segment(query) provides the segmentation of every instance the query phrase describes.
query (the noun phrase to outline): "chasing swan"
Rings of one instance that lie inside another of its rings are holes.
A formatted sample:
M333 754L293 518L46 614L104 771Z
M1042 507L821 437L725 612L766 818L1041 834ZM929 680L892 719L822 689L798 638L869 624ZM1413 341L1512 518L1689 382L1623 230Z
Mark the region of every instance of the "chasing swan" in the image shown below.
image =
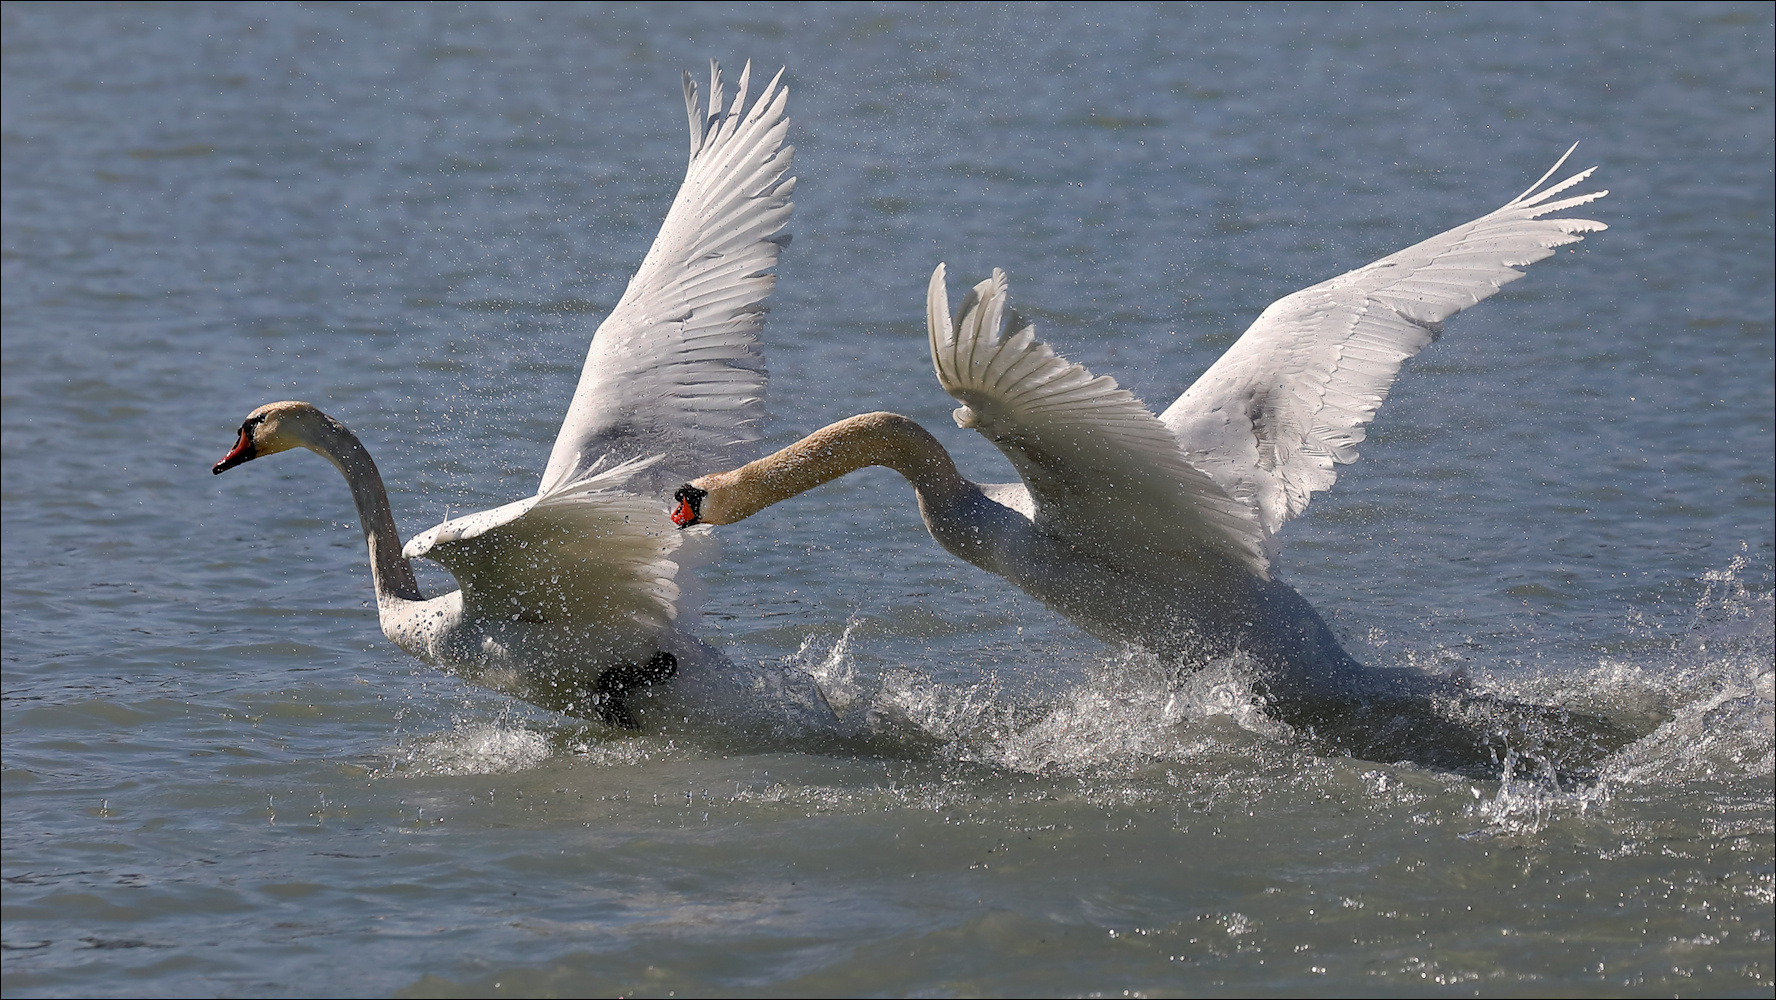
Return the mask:
M675 493L674 523L724 525L867 465L892 467L913 485L930 535L951 553L1016 585L1093 635L1191 659L1240 654L1250 657L1274 697L1346 692L1362 670L1304 598L1270 573L1279 529L1336 479L1336 466L1357 460L1357 447L1404 361L1438 338L1444 320L1524 275L1519 269L1606 226L1593 220L1552 216L1602 198L1607 190L1556 198L1587 179L1594 167L1544 189L1572 148L1535 185L1493 213L1273 303L1214 365L1157 417L1126 389L1056 355L1009 306L1003 271L972 288L952 321L941 263L928 283L928 342L939 382L961 403L954 420L987 436L1009 458L1023 482L979 485L964 478L936 438L907 417L878 411L841 420L764 459L688 482Z

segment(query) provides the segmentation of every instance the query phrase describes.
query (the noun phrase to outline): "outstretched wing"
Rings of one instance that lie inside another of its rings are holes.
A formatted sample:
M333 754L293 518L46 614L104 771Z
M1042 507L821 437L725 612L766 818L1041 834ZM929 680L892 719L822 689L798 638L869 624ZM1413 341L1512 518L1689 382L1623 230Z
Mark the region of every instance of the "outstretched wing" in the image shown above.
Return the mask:
M788 127L782 70L747 107L750 62L742 73L733 102L724 112L720 68L712 62L709 113L701 109L696 85L685 75L685 98L692 136L687 175L656 239L618 304L594 335L576 391L537 492L547 495L585 475L598 461L625 462L648 454L665 456L634 488L644 493L707 469L740 464L745 446L757 438L766 378L758 343L765 299L775 284L772 268L789 236L782 231L791 213L793 147L783 145Z
M1034 337L1034 328L1008 308L1006 275L1000 269L965 296L954 323L949 315L944 265L938 265L928 287L928 333L934 367L945 390L965 404L953 413L959 426L977 428L1008 457L1028 488L1038 526L1061 537L1079 536L1113 544L1099 549L1179 555L1213 551L1264 574L1268 568L1261 533L1250 509L1230 497L1211 479L1185 460L1172 433L1130 392L1060 357Z
M683 540L656 498L631 492L628 487L658 459L643 459L608 468L596 466L581 477L548 492L504 506L444 522L412 538L402 550L405 558L427 557L449 568L461 587L465 609L476 618L562 623L627 621L648 629L664 629L674 619L680 593L674 554Z
M1439 337L1442 321L1524 275L1517 267L1536 262L1606 225L1587 219L1542 217L1605 197L1607 190L1553 199L1591 176L1594 167L1538 192L1571 154L1571 148L1535 185L1496 211L1361 268L1282 298L1266 309L1234 346L1161 415L1160 420L1177 435L1185 456L1235 498L1255 506L1267 538L1306 507L1313 491L1327 489L1336 479L1335 465L1354 462L1367 425L1386 396L1403 362Z

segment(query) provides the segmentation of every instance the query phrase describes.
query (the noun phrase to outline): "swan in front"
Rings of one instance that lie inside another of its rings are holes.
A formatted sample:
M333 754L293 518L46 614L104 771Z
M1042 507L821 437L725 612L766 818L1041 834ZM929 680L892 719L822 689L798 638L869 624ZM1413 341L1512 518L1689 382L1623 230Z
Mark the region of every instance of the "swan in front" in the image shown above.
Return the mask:
M1404 361L1439 337L1444 320L1523 275L1519 269L1605 225L1560 214L1605 196L1606 190L1561 196L1590 177L1588 169L1546 188L1572 149L1532 187L1494 212L1351 272L1286 296L1268 307L1229 350L1160 415L1125 390L1056 355L1009 306L1006 278L1001 270L969 291L952 320L942 264L929 279L927 303L929 348L940 384L961 403L954 420L987 436L1010 460L1023 482L979 485L962 477L938 439L907 417L878 411L841 420L762 460L693 480L676 491L677 524L732 524L759 510L867 465L892 467L913 485L928 532L950 553L1004 578L1099 638L1201 662L1210 657L1244 655L1274 699L1343 692L1366 675L1307 601L1271 573L1280 528L1336 479L1336 466L1356 461L1358 444Z
M793 182L782 70L748 106L749 62L725 111L720 67L712 62L707 114L689 73L683 83L692 146L684 180L651 248L618 303L595 332L573 397L534 496L436 525L402 546L383 482L366 448L343 424L303 401L274 402L252 411L241 426L236 446L212 468L216 474L276 452L305 447L334 463L349 484L367 542L381 629L402 650L474 681L550 708L633 728L633 691L674 676L680 660L720 657L677 625L683 565L698 541L678 533L656 498L696 469L744 459L757 436L765 382L757 337L792 207ZM440 562L455 576L460 589L427 599L422 595L410 561L421 556Z

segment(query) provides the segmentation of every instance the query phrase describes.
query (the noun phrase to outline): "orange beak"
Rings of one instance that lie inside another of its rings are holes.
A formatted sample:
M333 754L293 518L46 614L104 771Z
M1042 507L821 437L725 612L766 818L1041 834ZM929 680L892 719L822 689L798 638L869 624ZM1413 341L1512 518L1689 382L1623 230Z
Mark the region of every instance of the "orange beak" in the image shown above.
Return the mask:
M686 483L676 491L673 498L678 502L671 515L673 521L680 529L700 523L700 508L702 500L708 495L707 491Z
M254 444L247 427L243 425L240 430L237 444L218 462L212 468L212 472L217 475L256 457Z
M681 528L697 523L698 515L687 497L679 501L678 505L671 515L674 524Z

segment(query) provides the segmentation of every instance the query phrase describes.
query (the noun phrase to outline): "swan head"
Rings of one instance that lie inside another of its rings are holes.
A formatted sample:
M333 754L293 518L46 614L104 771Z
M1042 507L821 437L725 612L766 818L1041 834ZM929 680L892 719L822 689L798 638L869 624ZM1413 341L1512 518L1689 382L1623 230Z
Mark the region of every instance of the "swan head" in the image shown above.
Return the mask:
M336 422L309 403L298 401L279 401L261 406L250 413L239 428L237 444L211 468L215 475L259 457L308 445L323 428L332 429Z
M681 485L673 494L672 522L681 529L701 525L721 526L736 523L763 508L794 493L780 494L741 482L741 477L769 459L730 472L711 474Z

